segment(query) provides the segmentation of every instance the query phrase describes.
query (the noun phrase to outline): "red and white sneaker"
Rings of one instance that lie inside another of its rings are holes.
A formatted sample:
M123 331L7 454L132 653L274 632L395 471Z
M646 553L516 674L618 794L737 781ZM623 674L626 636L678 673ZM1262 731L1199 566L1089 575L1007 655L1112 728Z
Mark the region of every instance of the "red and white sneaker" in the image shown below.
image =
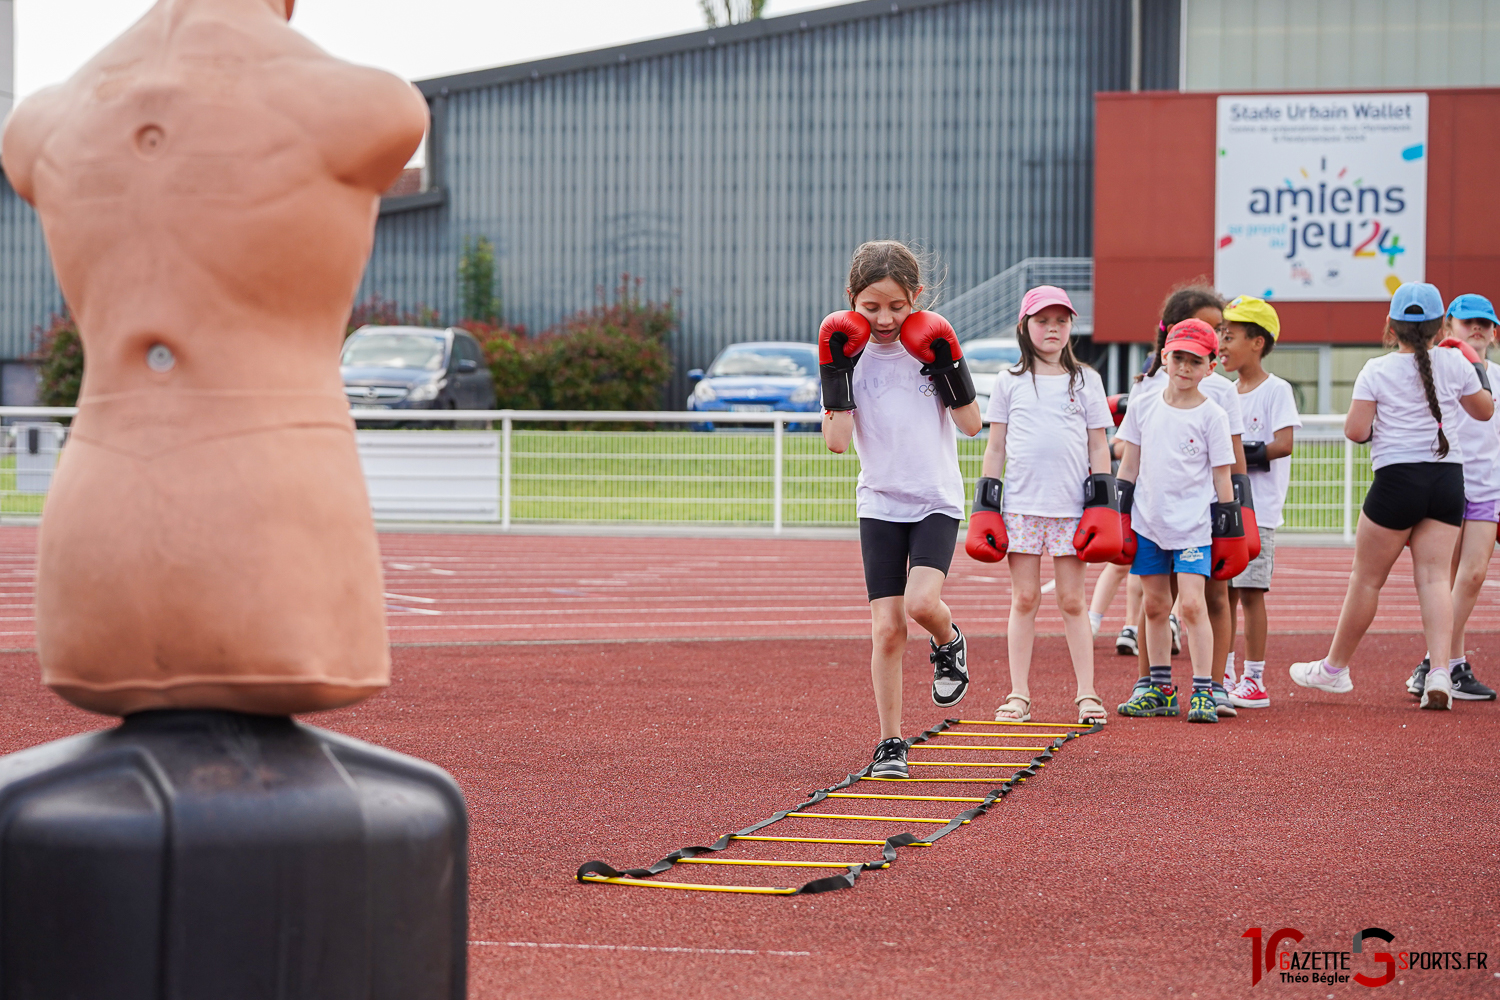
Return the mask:
M1258 679L1244 675L1235 687L1229 691L1229 698L1232 705L1243 708L1269 708L1269 696Z

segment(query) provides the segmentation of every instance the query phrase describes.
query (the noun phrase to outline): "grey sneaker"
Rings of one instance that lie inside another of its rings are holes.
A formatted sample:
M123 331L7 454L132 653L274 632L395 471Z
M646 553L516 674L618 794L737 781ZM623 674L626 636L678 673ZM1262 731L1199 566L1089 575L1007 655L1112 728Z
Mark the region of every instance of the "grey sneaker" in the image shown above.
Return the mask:
M1216 712L1219 717L1237 717L1237 710L1231 701L1228 693L1223 684L1212 684L1212 690L1216 708Z
M1406 688L1409 694L1415 697L1420 697L1424 691L1426 678L1430 667L1430 658L1424 658L1422 662L1417 666L1408 681Z
M1459 700L1480 701L1496 701L1496 692L1477 680L1469 663L1465 661L1451 671L1452 697Z
M907 761L907 745L903 738L894 737L881 741L875 748L871 770L871 777L898 778L906 778L910 776Z
M941 647L930 639L931 652L929 658L934 665L934 677L931 690L932 701L939 707L947 708L958 704L965 696L969 682L969 674L966 662L966 645L964 637L955 622L952 626L956 638Z

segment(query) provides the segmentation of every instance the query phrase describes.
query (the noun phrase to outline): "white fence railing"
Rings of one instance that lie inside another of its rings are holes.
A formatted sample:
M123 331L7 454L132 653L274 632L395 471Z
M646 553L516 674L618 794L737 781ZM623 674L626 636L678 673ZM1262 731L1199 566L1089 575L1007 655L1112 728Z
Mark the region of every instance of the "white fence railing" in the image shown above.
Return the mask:
M779 534L785 526L853 526L857 457L828 453L817 431L820 413L357 410L361 458L377 518L384 520L490 521L507 528L518 522L648 523L762 525ZM1371 480L1368 448L1342 438L1342 415L1306 415L1297 438L1283 531L1353 535L1358 509ZM75 415L73 408L0 408L0 418L12 423L0 430L0 515L39 515L60 433L52 422ZM959 441L959 456L968 494L979 475L986 433ZM366 429L391 422L416 426L411 429Z

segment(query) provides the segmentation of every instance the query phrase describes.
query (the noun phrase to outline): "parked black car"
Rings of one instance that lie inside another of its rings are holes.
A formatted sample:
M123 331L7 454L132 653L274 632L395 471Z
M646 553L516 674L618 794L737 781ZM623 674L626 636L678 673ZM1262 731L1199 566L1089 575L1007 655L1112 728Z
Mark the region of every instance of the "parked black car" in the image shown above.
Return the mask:
M346 396L353 409L493 409L497 403L493 380L478 342L469 333L455 328L439 329L398 326L365 326L346 339L341 359L341 370Z

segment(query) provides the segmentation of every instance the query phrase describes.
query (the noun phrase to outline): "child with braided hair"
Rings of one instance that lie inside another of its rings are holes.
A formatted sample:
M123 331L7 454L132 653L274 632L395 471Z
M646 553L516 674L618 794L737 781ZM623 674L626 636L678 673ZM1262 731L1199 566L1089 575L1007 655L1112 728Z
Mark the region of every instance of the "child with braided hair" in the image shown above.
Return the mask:
M1379 593L1404 546L1412 550L1413 574L1429 651L1449 648L1454 619L1449 570L1465 513L1463 454L1444 430L1457 427L1460 411L1479 421L1489 421L1495 405L1478 369L1459 350L1431 348L1446 312L1440 292L1428 283L1401 284L1391 300L1385 342L1398 350L1367 362L1357 379L1344 430L1350 441L1370 442L1374 480L1363 505L1357 529L1354 565L1333 641L1324 659L1292 664L1288 671L1296 684L1334 693L1352 691L1349 663L1378 608ZM1420 705L1423 709L1452 709L1453 685L1447 661L1433 662L1424 682Z

